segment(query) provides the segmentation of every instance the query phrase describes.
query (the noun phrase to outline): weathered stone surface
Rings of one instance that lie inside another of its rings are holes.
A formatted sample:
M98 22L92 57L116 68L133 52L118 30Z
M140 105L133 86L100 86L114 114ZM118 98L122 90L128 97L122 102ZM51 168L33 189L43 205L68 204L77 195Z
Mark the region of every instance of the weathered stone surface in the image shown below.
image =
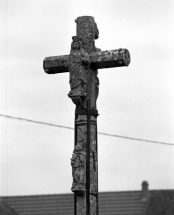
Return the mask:
M90 65L90 61L88 53L84 50L82 42L82 37L78 36L74 36L73 38L72 36L73 41L71 45L71 50L69 58L68 67L70 75L70 79L69 81L71 90L70 91L68 95L76 105L80 105L83 106L83 101L81 100L85 100L85 97L87 97L88 81L88 73Z
M128 50L126 49L114 49L116 50L104 51L97 51L99 52L89 54L91 65L89 66L93 69L102 69L106 68L119 67L128 66L130 63L130 55ZM62 56L47 57L44 59L44 63L43 66L46 73L51 74L67 72L69 71L68 69L69 55L64 55Z
M76 204L76 214L79 215L86 215L86 196L84 195L77 195Z
M69 71L68 68L69 55L61 55L63 56L58 56L46 57L43 62L43 66L44 70L47 74L53 74L67 72Z
M95 53L92 53L90 56L91 64L91 68L98 69L108 68L117 67L128 66L130 62L130 55L128 50L126 49L114 49L116 50L104 51L99 52Z
M77 33L76 31L77 36L72 37L73 41L71 45L71 50L70 52L68 66L70 74L70 87L71 89L68 95L76 106L82 108L87 108L87 101L90 100L90 105L89 103L90 108L96 108L96 101L98 94L99 85L99 81L97 75L98 73L97 68L91 68L90 65L91 64L89 54L97 52L101 50L95 47L95 39L98 38L98 29L93 17L89 16L82 16L84 17L79 17L75 20L77 24Z
M71 160L72 170L73 181L72 188L71 187L72 192L79 194L82 194L86 192L86 146L85 148L86 142L86 123L85 121L81 121L81 123L77 125L77 140L73 153Z
M68 72L70 73L70 91L68 95L76 106L75 119L75 145L71 160L72 172L72 176L73 180L71 189L75 196L75 215L98 215L98 156L97 149L98 151L97 142L97 120L98 112L96 109L96 102L99 92L99 82L97 69L128 66L130 62L130 55L128 49L117 49L109 51L102 51L95 47L95 39L98 39L99 35L98 29L93 17L89 16L82 16L75 20L77 24L76 35L72 37L73 41L72 41L70 54L66 55L49 57L45 58L43 63L43 67L46 73L49 74Z
M86 196L87 192L86 181L87 160L86 158L87 156L87 149L89 143L90 145L90 173L89 177L90 181L89 198L90 202L90 214L96 215L97 213L97 205L98 183L98 169L97 146L97 118L93 116L90 116L90 140L88 144L87 131L87 116L85 115L78 115L76 119L76 138L76 142L71 160L72 170L73 181L71 190L75 193L76 197L76 207L77 215L85 214L87 214L83 212L86 211L87 207Z

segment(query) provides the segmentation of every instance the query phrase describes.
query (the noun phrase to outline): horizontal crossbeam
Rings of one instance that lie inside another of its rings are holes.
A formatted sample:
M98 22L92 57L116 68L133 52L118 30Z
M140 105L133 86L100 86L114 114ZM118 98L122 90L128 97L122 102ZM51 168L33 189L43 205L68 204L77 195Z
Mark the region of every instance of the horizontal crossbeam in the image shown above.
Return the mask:
M116 50L106 51L100 51L90 54L90 63L91 61L90 67L93 69L101 69L106 68L119 67L128 66L130 62L130 55L128 50L126 49L114 49ZM58 56L46 57L43 62L43 66L44 70L47 74L52 74L68 72L68 67L69 55L61 55L63 56Z

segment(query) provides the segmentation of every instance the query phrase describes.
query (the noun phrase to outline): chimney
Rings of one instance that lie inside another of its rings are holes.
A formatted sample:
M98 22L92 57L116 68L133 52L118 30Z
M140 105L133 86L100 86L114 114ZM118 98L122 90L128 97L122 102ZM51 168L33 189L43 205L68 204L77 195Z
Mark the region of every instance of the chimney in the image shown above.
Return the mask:
M147 181L143 181L142 184L142 190L141 201L147 201L149 196L148 183Z

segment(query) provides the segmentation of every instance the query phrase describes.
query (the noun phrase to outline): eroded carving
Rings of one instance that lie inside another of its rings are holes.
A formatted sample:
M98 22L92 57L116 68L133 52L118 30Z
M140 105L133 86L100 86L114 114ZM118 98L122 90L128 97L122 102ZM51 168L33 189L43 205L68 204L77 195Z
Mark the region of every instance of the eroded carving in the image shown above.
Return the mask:
M81 151L83 150L83 147L79 145L76 145L74 150L73 153L71 160L72 170L73 181L72 188L71 187L72 192L79 193L84 193L86 189L86 179L85 175L86 165L86 157L85 152Z
M71 190L75 193L84 193L86 190L86 155L85 144L86 138L85 140L86 130L86 126L84 125L78 125L77 128L77 142L75 147L73 153L71 160L72 171L73 181Z
M83 126L78 126L77 133L77 138L78 142L81 142L84 141L85 137L86 127L82 125ZM83 150L83 149L82 148L82 150ZM79 143L78 143L78 144L79 144Z
M68 95L76 105L80 105L82 104L82 100L87 96L87 70L88 70L90 65L90 61L88 53L83 49L82 44L82 38L79 36L75 36L71 38L73 39L73 41L71 45L71 51L70 53L68 66L70 74L70 86L71 90Z
M79 114L76 118L76 145L74 149L73 154L71 161L72 168L73 182L71 190L76 194L77 198L77 215L81 215L88 207L90 203L90 214L96 215L97 207L98 183L97 151L96 134L96 117L91 115L90 118L85 115L81 115ZM89 17L80 17L76 19L77 25L77 36L72 38L73 39L69 61L70 83L71 90L68 95L77 106L77 108L87 108L87 99L91 101L90 108L96 108L96 100L98 96L99 86L99 81L97 75L97 70L90 67L91 66L90 53L97 53L102 50L95 48L95 39L97 39L99 34L97 26L93 18ZM90 121L90 139L87 138L88 133L87 128L89 128L86 123ZM87 164L90 168L90 173L89 178L87 176L88 172ZM90 154L88 154L87 149L88 143L90 147ZM86 162L88 155L89 157L89 163ZM91 180L86 182L86 178ZM88 198L87 192L88 193L90 198ZM88 191L88 185L90 188ZM90 185L86 183L90 183Z
M97 207L96 196L94 195L90 195L90 204L91 202L90 207L90 215L96 215L97 213L96 214Z
M73 39L69 61L70 75L70 80L71 88L70 95L73 94L77 95L79 94L81 95L86 94L86 84L85 69L88 69L89 67L89 57L87 52L82 48L82 44L80 40L80 37L76 36L74 36Z
M96 125L94 124L91 125L90 140L90 183L91 181L90 188L90 193L93 194L97 194L97 154L96 137Z
M118 49L110 51L102 51L95 47L95 39L98 39L99 35L98 29L93 17L89 16L84 16L76 18L77 28L77 36L73 37L70 56L69 55L48 57L44 59L43 66L46 73L51 74L67 72L70 71L70 85L71 89L68 95L78 107L85 108L96 109L96 100L98 96L99 87L99 81L97 75L97 69L117 67L124 66L128 66L130 62L130 55L128 49ZM87 143L87 132L87 125L89 121L89 113L86 115L78 115L76 112L76 133L75 141L76 146L75 146L71 160L73 180L72 190L76 195L75 214L80 215L90 214L96 215L98 210L97 207L98 197L97 172L98 164L97 157L96 118L96 113L94 116L90 116L90 127L91 137L89 143ZM90 165L90 190L86 189L86 165ZM86 164L86 149L87 144L90 144L90 159L88 164ZM90 105L88 106L86 101L90 99ZM90 206L90 213L89 210L89 204ZM86 195L87 192L90 195Z
M79 17L76 19L77 27L77 36L72 37L73 41L71 45L71 50L69 58L68 69L70 73L70 87L71 89L68 95L72 100L74 104L75 104L79 107L87 107L87 98L91 99L91 108L95 108L96 104L96 100L98 96L99 90L99 81L97 75L98 73L96 69L94 70L90 68L90 54L95 53L101 51L101 50L95 47L95 41L99 36L99 32L96 24L93 17ZM95 92L92 92L91 89L94 89Z

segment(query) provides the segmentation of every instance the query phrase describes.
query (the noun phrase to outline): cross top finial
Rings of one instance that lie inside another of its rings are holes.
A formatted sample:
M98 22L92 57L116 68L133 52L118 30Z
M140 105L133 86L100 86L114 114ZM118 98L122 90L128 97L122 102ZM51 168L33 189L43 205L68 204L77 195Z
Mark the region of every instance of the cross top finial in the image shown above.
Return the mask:
M85 20L83 19L87 20L90 20L91 22L95 22L94 19L94 17L92 16L79 16L81 17L77 17L75 21L77 24L79 20Z
M93 40L98 39L99 35L99 33L96 22L95 23L94 17L90 16L80 16L82 17L78 17L75 21L77 24L77 35L79 35L83 37L89 37L93 39Z

